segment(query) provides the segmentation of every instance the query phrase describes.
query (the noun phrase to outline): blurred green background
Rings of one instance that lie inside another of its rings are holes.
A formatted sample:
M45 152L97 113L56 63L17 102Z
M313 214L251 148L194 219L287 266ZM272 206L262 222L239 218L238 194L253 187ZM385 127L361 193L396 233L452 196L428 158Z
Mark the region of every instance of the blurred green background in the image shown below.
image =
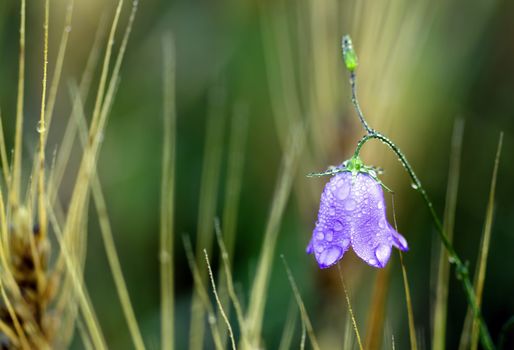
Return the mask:
M371 125L394 139L412 163L441 216L444 209L452 129L456 117L465 121L455 232L455 248L474 270L486 209L495 152L500 130L505 133L498 183L493 230L482 309L494 338L514 309L514 235L514 159L512 154L514 130L514 2L506 0L392 1L339 1L333 0L267 1L170 1L142 0L121 74L121 81L104 140L98 167L123 268L138 320L150 349L159 345L159 212L162 145L162 66L161 43L163 33L172 30L176 45L177 155L175 245L177 349L187 347L192 281L181 240L182 233L195 238L207 121L213 108L209 95L221 95L223 146L216 215L222 216L227 172L227 148L238 106L247 111L248 127L234 258L234 278L246 306L286 142L298 122L305 123L305 145L298 160L294 183L280 227L265 315L264 335L266 348L276 349L292 296L279 255L283 253L292 269L323 348L340 348L347 313L337 269L319 270L313 257L304 253L316 219L319 196L327 178L311 179L303 175L349 159L363 131L351 106L349 84L340 55L340 37L350 32L360 61L358 75L360 102ZM382 181L395 191L395 207L399 230L408 239L411 250L404 255L410 281L417 332L426 349L430 346L435 270L439 242L428 212L394 155L378 142L366 145L362 160L385 169ZM60 143L70 106L67 82L79 80L101 18L111 19L116 1L76 0L73 25L48 151ZM95 217L91 217L85 279L109 344L117 350L131 345L107 262ZM13 142L17 74L19 2L10 0L0 2L0 102L8 146ZM42 2L29 2L27 9L26 156L30 157L35 145L42 72ZM341 263L362 333L370 314L371 293L378 271L364 264L349 251ZM398 348L408 348L407 316L398 255L393 253L384 335L388 343L392 333ZM466 308L463 292L451 273L447 347L457 348ZM50 73L53 69L67 1L51 1ZM64 207L73 182L66 181L60 195ZM128 3L122 13L122 25L127 21ZM212 258L216 272L217 248ZM25 158L26 175L31 163ZM299 342L299 328L294 341Z

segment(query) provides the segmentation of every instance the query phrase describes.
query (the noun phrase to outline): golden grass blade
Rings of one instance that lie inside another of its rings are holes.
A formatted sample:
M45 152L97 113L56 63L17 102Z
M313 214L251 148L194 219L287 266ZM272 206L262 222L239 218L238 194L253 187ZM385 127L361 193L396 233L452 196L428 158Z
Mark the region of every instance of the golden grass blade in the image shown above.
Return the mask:
M130 299L127 286L123 274L120 261L117 253L111 226L103 193L99 179L95 169L92 178L91 187L100 226L102 237L112 275L114 280L122 308L135 348L139 350L144 350L145 346ZM80 132L81 141L84 148L87 142L87 126L82 113L78 113L83 118L78 118L77 123L81 123L78 128ZM80 93L75 85L71 85L71 90L72 100L80 99Z
M295 281L291 271L283 255L281 255L282 260L294 295L298 306L300 310L301 317L303 326L305 328L310 340L312 348L315 350L319 350L320 348L316 337L309 317Z
M144 350L145 346L130 299L127 286L123 274L121 266L114 242L112 230L108 215L104 197L96 171L92 180L92 191L102 235L103 242L111 271L116 287L125 318L127 322L134 346L138 350Z
M5 267L5 273L9 275L10 271L7 267L10 260L9 238L9 234L6 213L6 209L3 192L0 186L0 232L1 236L0 243L1 241L0 252L0 260L1 264Z
M351 303L344 280L343 276L342 271L339 264L338 265L338 270L342 285L345 296L346 301L348 308L349 314L352 322L353 330L354 330L358 345L360 350L363 350L363 348L359 330L356 321L351 304Z
M234 108L233 117L231 125L231 134L228 155L228 166L225 196L225 200L223 214L223 228L225 247L230 260L232 258L236 234L237 219L244 166L245 154L245 146L247 137L248 121L248 111L246 106L239 103Z
M303 148L304 140L303 136L304 134L302 126L297 125L292 131L291 140L285 152L280 172L279 179L276 185L269 216L266 226L263 243L258 264L256 275L254 278L249 301L249 309L247 313L246 321L249 339L252 345L256 346L260 339L265 304L269 280L273 263L274 253L279 232L280 224L285 207L290 194L299 156Z
M227 176L224 199L223 215L222 220L224 229L223 232L224 237L223 239L228 262L232 262L233 251L236 238L236 232L239 204L244 166L245 144L246 144L248 121L248 111L246 105L239 103L234 106L231 127L228 155ZM229 292L226 288L227 282L232 284L232 281L227 281L227 275L224 268L225 264L220 264L220 269L218 282L220 299L223 305L227 305L226 312L230 314L230 297ZM226 344L226 337L227 331L222 324L220 331L221 332L223 344ZM215 230L218 234L219 226L219 222L215 222Z
M44 8L44 27L43 64L43 69L42 90L41 101L40 118L37 130L39 134L39 155L38 188L38 217L41 237L45 239L47 235L47 222L45 184L45 136L47 132L46 127L46 109L47 79L48 63L49 19L49 10L50 12L49 0L46 0Z
M475 274L474 286L478 308L480 308L482 300L487 267L487 260L489 252L490 243L494 216L494 206L497 178L503 142L503 132L501 132L499 138L490 188L489 198L487 207L484 227L480 247L478 262ZM478 320L475 316L473 319L471 331L471 349L476 350L478 346L479 336L479 324ZM468 313L471 311L471 315L473 314L472 310L468 309Z
M302 318L302 328L300 344L300 349L303 350L305 349L306 337L306 328Z
M66 11L64 23L64 28L62 33L55 65L54 71L51 82L46 109L46 122L45 129L50 130L57 94L60 82L61 75L63 68L64 60L68 41L71 30L72 21L74 4L75 0L69 0L69 2ZM48 133L44 133L46 143Z
M48 195L50 199L50 203L53 205L57 196L57 190L60 186L69 160L75 139L77 125L74 118L79 108L79 101L72 101L72 107L71 116L68 121L57 157L55 170L55 174L48 186ZM107 16L102 16L96 32L93 44L87 60L86 67L82 75L80 85L80 95L82 101L86 101L88 97L95 69L97 67L100 57L101 46L102 40L106 33L107 20Z
M96 100L94 106L91 123L90 132L90 138L97 133L97 128L98 120L100 117L102 104L103 102L107 81L108 73L110 62L112 55L112 51L114 43L114 39L120 16L121 10L123 6L123 0L119 0L112 23L105 55L104 57L100 79L97 91Z
M129 18L115 63L113 69L110 82L104 99L103 97L97 98L93 115L92 125L89 131L89 136L87 146L84 151L80 166L78 171L77 178L71 197L67 218L63 231L65 239L73 239L69 249L76 255L77 262L82 266L85 258L86 237L85 231L88 198L91 176L95 169L104 129L111 106L118 86L119 78L119 74L130 35L138 8L138 0L132 1L132 7ZM124 1L120 0L111 28L111 32L104 61L104 65L98 93L102 95L105 89L105 79L103 76L108 69L113 42L114 33L116 29L119 18L120 7ZM98 103L103 101L102 106L97 106ZM84 232L84 234L75 234L78 233ZM100 112L96 112L97 108ZM98 117L94 114L98 113Z
M296 305L291 302L288 313L282 334L280 343L279 350L287 350L291 348L292 340L294 335L298 310Z
M1 109L0 110L0 153L1 163L4 180L6 186L10 186L11 183L9 162L8 160L5 141L3 126L3 121Z
M197 227L196 256L197 260L196 264L198 265L202 262L203 249L207 249L208 253L212 250L213 230L213 219L216 214L216 206L217 200L223 142L223 134L225 121L224 98L224 92L218 89L211 91L210 110L208 118L206 141L204 147L204 158L202 168L202 175L200 189L199 209ZM190 341L189 346L190 350L199 350L203 348L204 332L204 311L202 307L198 292L195 289L191 306ZM206 281L206 271L200 270L200 275L203 285Z
M290 32L288 28L289 24L287 16L287 10L280 1L277 10L272 14L262 16L261 28L263 40L269 96L275 127L282 151L286 152L290 136L290 131L302 122L304 113L300 99L303 102L298 83L301 87L303 81L296 77L294 67L289 63L296 59L295 53L291 44L294 40L294 36ZM307 185L302 177L297 177L293 185L296 198L301 213L310 212L312 200L316 200L318 193L312 191L315 187ZM306 174L312 162L312 153L308 146L302 152L302 161L299 165L299 171ZM305 138L311 137L311 124L307 120L305 130ZM306 77L310 84L312 76ZM314 114L311 110L307 108L308 112ZM308 96L305 101L310 102Z
M375 350L381 349L386 311L387 298L391 272L391 262L384 269L380 269L377 274L372 299L368 313L368 321L366 329L365 349L372 350L377 349Z
M192 272L195 285L195 289L198 293L200 299L202 303L199 307L203 307L206 311L208 316L207 319L210 327L214 345L216 349L223 349L219 332L217 325L217 319L215 314L214 309L210 301L199 270L196 261L193 251L191 243L188 236L183 236L183 243L185 250L187 260L190 268Z
M409 283L405 266L403 260L403 254L399 250L400 261L402 269L402 273L405 293L407 310L408 316L409 331L411 350L418 350L414 319L411 300Z
M161 349L170 350L174 348L174 271L173 267L174 259L173 247L174 233L173 229L174 217L175 178L176 136L175 78L175 51L174 40L171 33L167 33L162 40L164 78L163 83L163 148L161 194L160 252L161 296Z
M4 322L0 320L0 331L8 340L15 347L20 347L20 344L18 340L17 334Z
M103 130L118 86L120 78L120 71L125 55L129 40L135 20L139 4L139 0L133 0L128 22L124 32L123 38L122 38L118 54L116 58L108 88L106 93L104 102L102 105L101 112L99 118L98 125L94 125L94 113L91 128L97 126L98 130L90 130L90 138L94 135L100 135ZM98 142L100 142L101 138L97 137Z
M452 138L450 157L450 162L447 187L445 211L443 221L443 228L450 243L453 238L454 225L460 172L460 164L462 143L464 127L464 120L460 118L455 121ZM448 255L442 243L439 249L438 271L436 285L436 293L433 320L432 350L445 350L447 310L449 278L450 267L448 259Z
M49 206L49 218L67 268L66 270L72 282L71 286L74 288L79 305L84 317L87 328L92 340L95 349L107 349L106 343L93 308L89 299L86 293L86 289L83 281L81 277L81 273L78 269L77 257L71 255L69 249L68 245L63 236L63 234L53 211Z
M407 273L404 263L403 258L402 252L399 250L400 263L402 268L402 274L404 286L408 318L410 342L411 346L411 350L416 350L418 349L416 332L413 312L411 298L410 290ZM392 210L395 230L398 231L396 219L394 200L394 193L391 198L392 204Z
M239 327L240 331L240 340L243 345L242 348L249 348L250 346L247 339L246 330L242 308L235 290L233 283L233 279L231 271L231 264L229 256L224 244L220 227L219 220L215 219L214 225L216 236L217 241L221 254L224 275L228 294L234 306Z
M19 59L18 85L17 96L16 127L13 161L12 180L10 192L10 206L13 207L17 206L19 199L21 176L22 144L23 125L24 113L24 94L25 72L25 37L26 15L26 0L21 0L20 18Z
M94 348L87 332L86 328L83 323L81 319L78 319L77 322L77 327L82 340L83 345L86 350L94 350Z
M343 345L342 349L353 349L354 347L352 332L354 333L353 326L350 313L346 313L345 327L344 332Z
M209 277L212 287L214 296L218 306L220 312L227 328L229 333L229 337L231 341L231 345L233 350L237 349L236 348L234 336L229 320L224 310L218 295L211 267L209 261L208 255L206 249L204 249L205 260L207 265Z
M1 278L0 280L0 290L1 294L10 316L13 321L16 333L23 349L30 349L30 346L24 331L20 323L17 315L12 304L7 295Z

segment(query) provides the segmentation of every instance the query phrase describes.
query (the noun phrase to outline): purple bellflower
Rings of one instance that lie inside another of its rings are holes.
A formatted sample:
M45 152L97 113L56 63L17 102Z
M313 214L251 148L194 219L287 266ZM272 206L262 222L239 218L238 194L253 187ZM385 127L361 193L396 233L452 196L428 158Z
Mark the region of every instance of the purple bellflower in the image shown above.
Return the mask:
M314 228L312 238L307 248L307 254L314 254L320 268L326 268L335 264L340 260L351 245L355 253L362 259L371 266L381 268L385 267L390 257L393 245L403 251L409 250L405 238L394 229L387 221L384 196L381 183L376 177L376 173L372 168L364 166L359 158L352 158L341 167L327 173L335 174L327 184L321 196L318 218Z

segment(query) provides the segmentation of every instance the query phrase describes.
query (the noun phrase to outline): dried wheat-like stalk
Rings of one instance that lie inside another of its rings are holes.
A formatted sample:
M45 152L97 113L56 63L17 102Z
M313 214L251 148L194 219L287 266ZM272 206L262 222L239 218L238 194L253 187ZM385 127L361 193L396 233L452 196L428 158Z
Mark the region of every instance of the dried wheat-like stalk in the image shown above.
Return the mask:
M69 124L60 149L54 153L51 168L47 175L46 146L71 29L74 0L69 0L50 85L47 78L49 44L50 0L45 0L43 11L43 71L40 115L37 129L39 142L32 164L32 169L27 184L22 174L22 165L26 160L22 155L24 113L25 53L26 0L22 0L20 14L19 66L16 126L12 159L10 165L0 113L0 151L3 181L0 186L0 349L60 349L68 347L77 326L85 346L91 345L94 349L103 349L107 347L83 279L88 216L87 209L93 179L99 187L96 171L96 163L106 122L119 79L119 72L136 13L138 1L133 1L129 20L111 71L109 63L111 58L114 39L124 1L118 1L112 22L90 127L75 127L76 121L84 112L81 104L88 94L94 72L97 66L100 41L96 39L80 87L80 93L74 96ZM75 181L75 186L66 213L57 198L77 132L89 129L89 137L80 157L82 161ZM51 233L55 235L59 246L52 249ZM131 329L135 335L140 333L133 321ZM56 251L55 259L51 257L51 250ZM131 307L125 303L124 308L130 311ZM26 194L22 197L22 188L26 188ZM144 348L139 336L139 348Z

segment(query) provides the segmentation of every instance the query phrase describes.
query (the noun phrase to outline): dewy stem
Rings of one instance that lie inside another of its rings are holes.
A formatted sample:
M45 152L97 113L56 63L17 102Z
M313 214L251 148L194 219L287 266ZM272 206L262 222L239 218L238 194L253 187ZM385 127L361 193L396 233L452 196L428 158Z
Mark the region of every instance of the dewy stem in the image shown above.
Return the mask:
M388 138L382 134L370 128L365 119L357 99L356 90L356 75L353 70L350 74L350 79L352 90L352 101L356 111L363 126L367 133L358 143L353 157L358 157L363 145L368 141L372 139L377 139L381 141L385 144L397 155L399 160L413 181L413 186L422 196L429 210L443 244L448 253L450 263L454 264L456 268L456 276L462 283L467 300L480 324L480 337L483 348L490 350L495 348L488 330L487 326L484 321L477 303L476 296L470 279L467 265L461 260L444 232L441 222L428 196L419 179L407 159L398 147Z
M357 96L356 79L356 75L355 71L351 71L350 74L350 80L352 95L352 102L359 118L361 123L365 129L368 134L371 134L375 132L374 130L370 128L364 117L363 113L360 107Z

